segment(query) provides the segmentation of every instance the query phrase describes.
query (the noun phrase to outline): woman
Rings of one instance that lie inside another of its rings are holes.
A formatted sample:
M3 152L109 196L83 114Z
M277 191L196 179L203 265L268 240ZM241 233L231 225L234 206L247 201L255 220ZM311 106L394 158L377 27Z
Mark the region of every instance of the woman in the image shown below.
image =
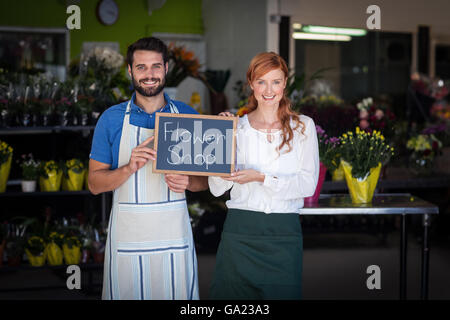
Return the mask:
M237 170L229 178L209 177L208 182L211 191L216 198L231 188L230 199L227 203L228 211L216 260L216 266L210 293L211 299L301 299L302 247L302 234L299 216L300 210L303 206L303 198L313 195L317 184L319 169L318 145L315 124L311 118L293 112L285 92L288 76L288 69L285 62L277 53L260 53L252 59L247 74L247 81L252 91L247 107L251 111L239 119L237 134ZM224 116L233 116L229 113L220 113Z

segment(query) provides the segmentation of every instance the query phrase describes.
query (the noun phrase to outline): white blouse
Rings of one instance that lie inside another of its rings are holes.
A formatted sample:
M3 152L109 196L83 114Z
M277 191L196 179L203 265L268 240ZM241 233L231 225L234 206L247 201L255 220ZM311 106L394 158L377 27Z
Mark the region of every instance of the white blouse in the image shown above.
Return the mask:
M282 141L282 129L272 134L272 142L268 141L266 133L251 127L247 115L243 115L239 120L237 128L236 170L253 169L264 174L265 178L264 182L252 182L241 184L225 180L220 177L209 176L208 180L210 191L216 197L220 196L231 188L230 199L226 202L227 208L232 208L270 213L299 213L304 204L303 199L314 194L318 179L319 171L319 157L317 136L314 121L309 117L301 115L300 119L305 127L305 132L301 134L302 124L294 133L294 137L291 141L292 151L285 153L289 148L285 145L279 154L276 149ZM291 127L295 128L295 124L291 120Z

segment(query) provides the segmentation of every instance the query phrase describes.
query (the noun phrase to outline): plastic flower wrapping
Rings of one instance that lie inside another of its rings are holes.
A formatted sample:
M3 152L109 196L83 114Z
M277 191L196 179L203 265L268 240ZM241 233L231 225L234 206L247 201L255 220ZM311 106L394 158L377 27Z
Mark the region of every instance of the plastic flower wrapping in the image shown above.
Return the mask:
M48 178L49 174L53 172L56 172L60 170L60 165L56 162L54 160L50 160L41 164L41 168L40 173L42 177Z
M25 247L25 248L29 250L32 255L37 256L38 256L44 253L45 248L46 244L45 245L44 239L38 236L31 236L27 241Z

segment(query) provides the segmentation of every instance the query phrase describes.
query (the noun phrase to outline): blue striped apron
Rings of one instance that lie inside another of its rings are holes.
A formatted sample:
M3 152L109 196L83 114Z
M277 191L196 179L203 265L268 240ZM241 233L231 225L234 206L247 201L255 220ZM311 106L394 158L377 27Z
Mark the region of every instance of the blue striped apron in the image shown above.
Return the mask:
M105 251L105 256L102 299L124 299L131 300L150 299L163 300L178 299L182 300L199 299L196 255L189 216L185 197L185 193L175 193L170 190L165 182L163 174L153 173L151 160L146 165L133 174L124 184L114 191L112 208L109 220L107 241ZM119 150L119 167L126 165L131 157L132 149L154 134L154 130L136 126L130 124L130 115L131 105L129 101L125 113ZM172 113L179 113L175 105L170 101L170 109Z

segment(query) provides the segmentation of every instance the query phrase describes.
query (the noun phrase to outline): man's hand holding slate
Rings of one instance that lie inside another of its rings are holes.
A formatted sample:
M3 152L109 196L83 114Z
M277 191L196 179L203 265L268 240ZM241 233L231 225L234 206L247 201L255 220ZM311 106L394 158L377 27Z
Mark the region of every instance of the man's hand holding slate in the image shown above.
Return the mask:
M131 173L135 173L136 171L140 169L150 160L155 160L156 156L156 151L151 148L150 149L147 145L154 139L154 136L152 136L139 145L133 149L131 155L130 160L128 164Z

